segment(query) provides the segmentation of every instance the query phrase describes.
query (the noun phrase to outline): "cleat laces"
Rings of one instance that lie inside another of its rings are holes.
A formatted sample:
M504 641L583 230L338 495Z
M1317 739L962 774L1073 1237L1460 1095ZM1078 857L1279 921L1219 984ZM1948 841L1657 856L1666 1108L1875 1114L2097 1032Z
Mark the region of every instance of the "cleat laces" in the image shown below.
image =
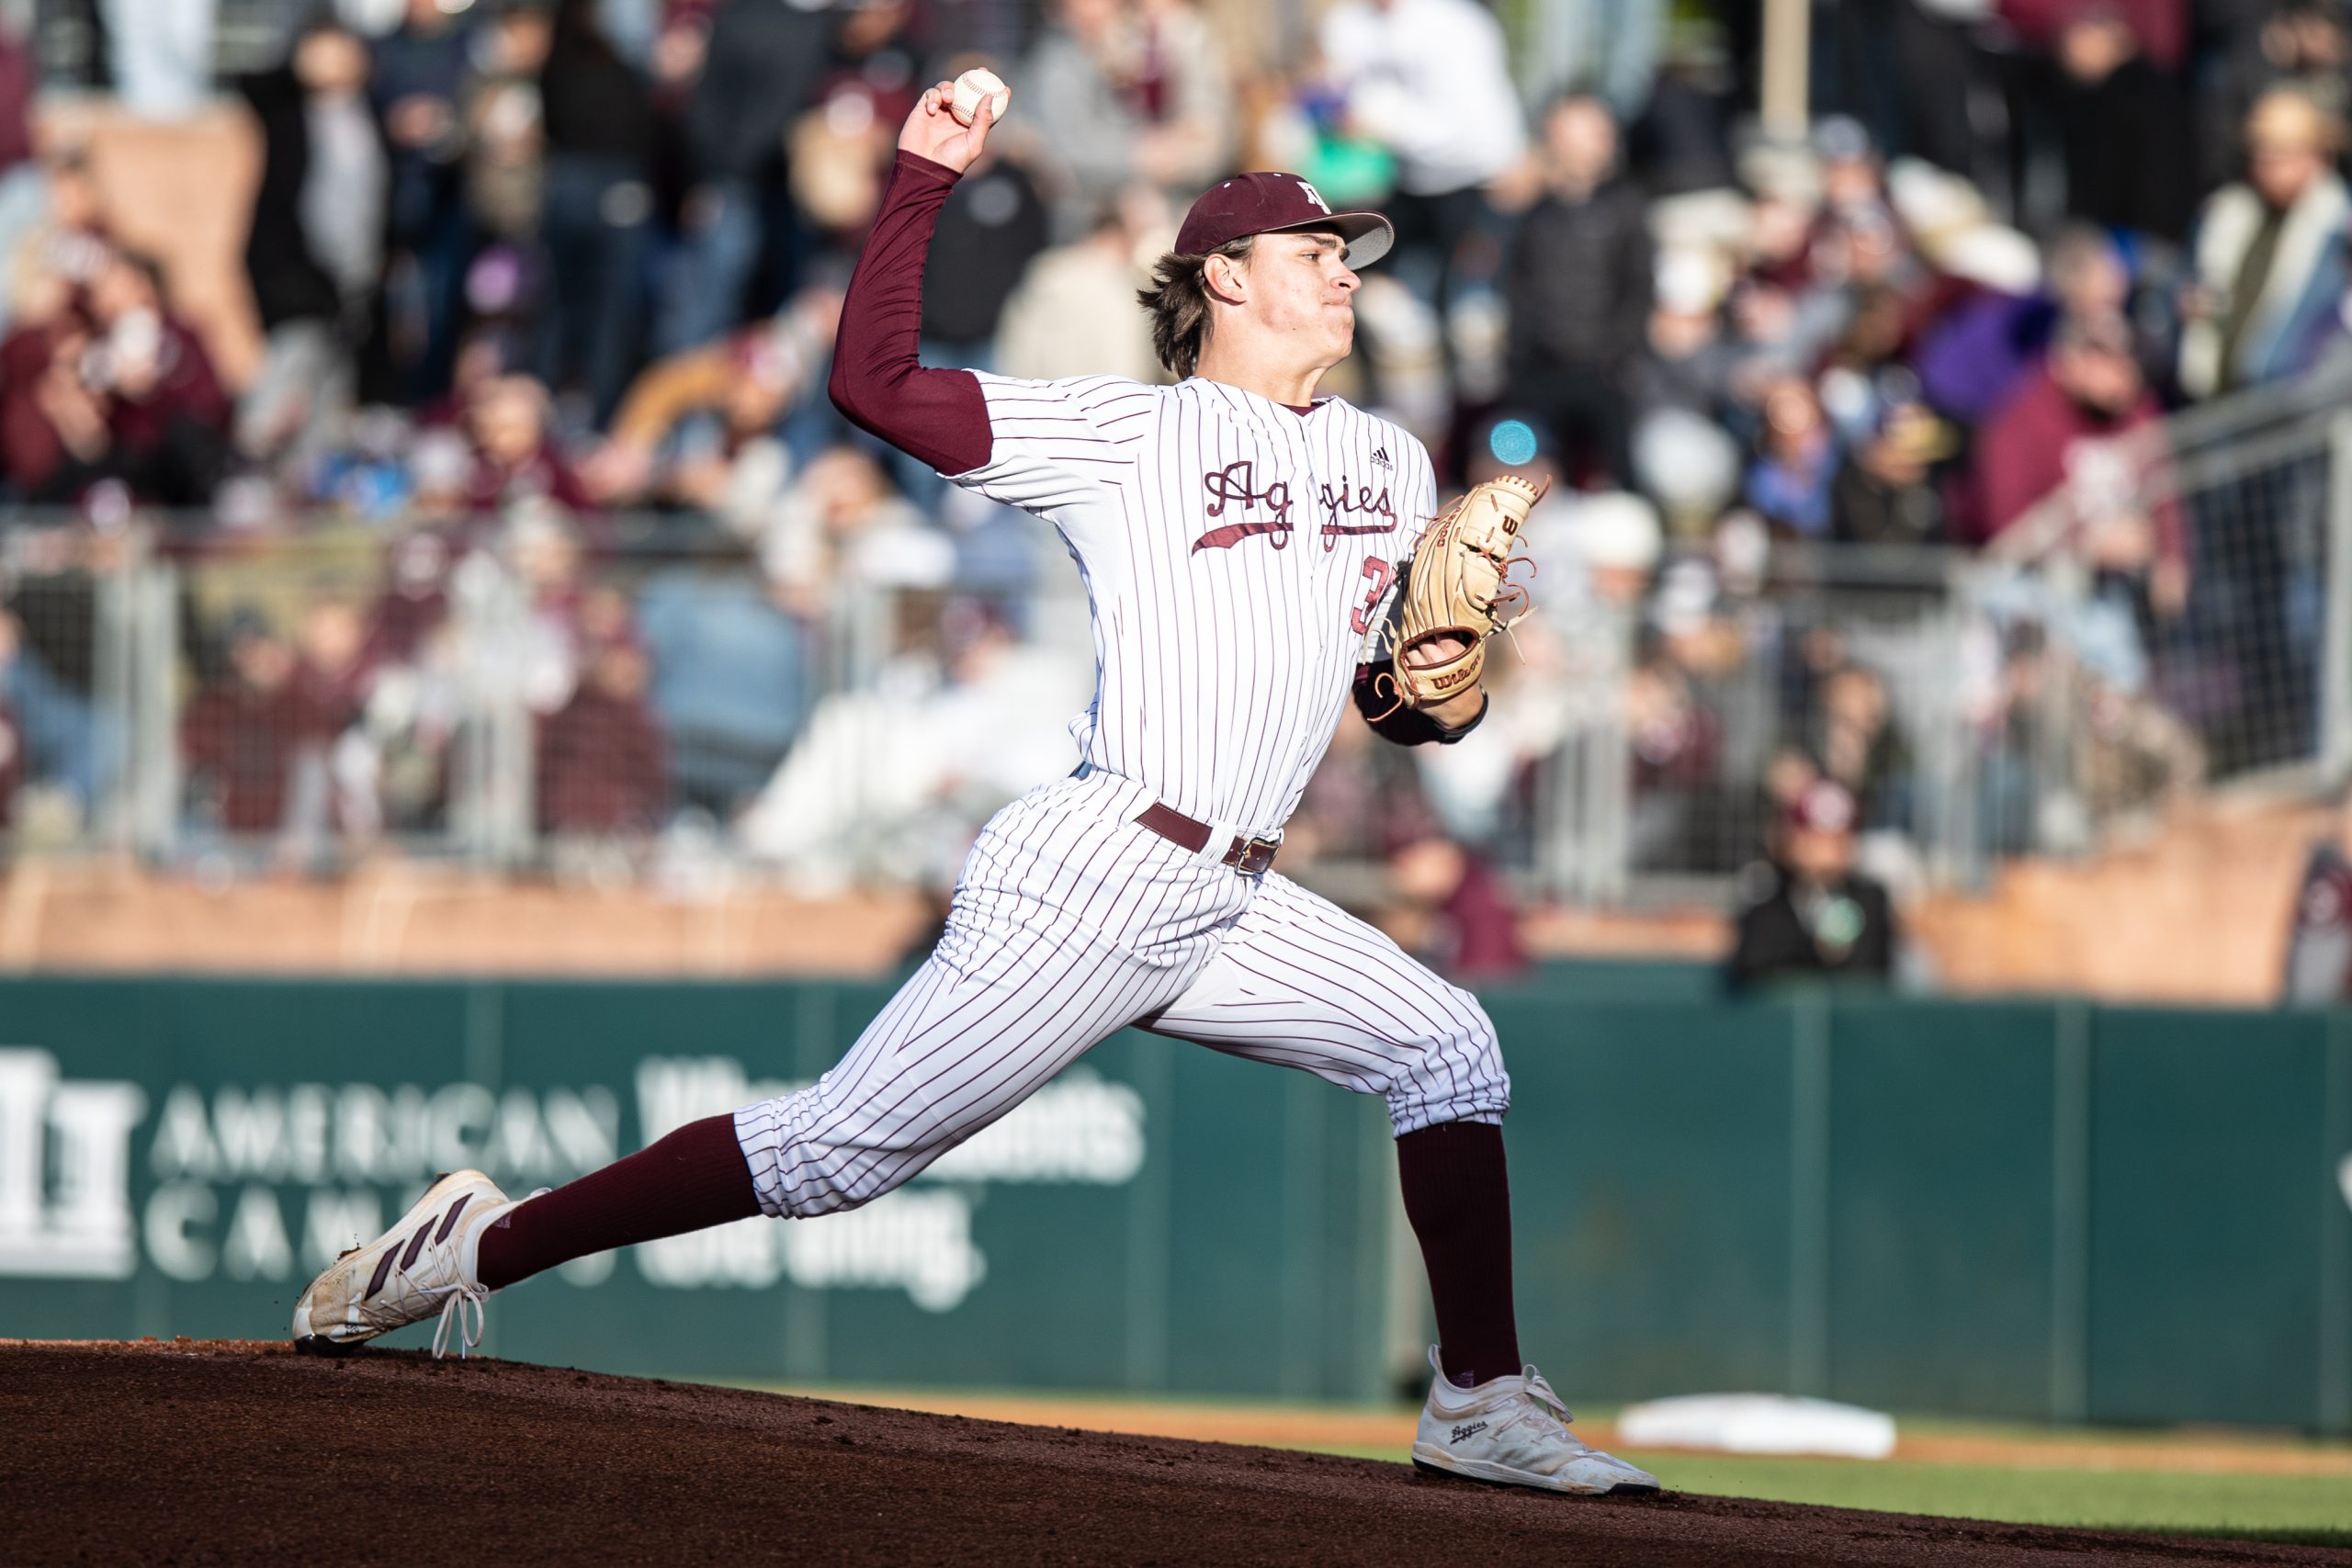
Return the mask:
M489 1292L460 1282L452 1287L440 1312L431 1350L435 1360L445 1359L447 1343L454 1337L461 1361L473 1348L478 1348L486 1329L486 1301ZM468 1308L471 1310L471 1324L468 1324Z
M433 1353L435 1359L445 1359L447 1345L454 1340L461 1361L471 1348L478 1348L486 1331L486 1301L492 1291L467 1283L461 1278L450 1288L440 1313L433 1344ZM526 1198L533 1199L548 1194L553 1189L542 1186L530 1192ZM469 1309L471 1315L470 1330L468 1322ZM509 1210L520 1204L508 1204Z
M1561 1436L1577 1450L1583 1452L1594 1451L1571 1431L1574 1414L1548 1382L1532 1365L1523 1367L1521 1377L1524 1394L1532 1408L1532 1417L1541 1426L1547 1416L1558 1422Z
M1573 1423L1574 1414L1533 1365L1527 1365L1522 1370L1522 1382L1529 1395L1554 1412L1564 1426Z

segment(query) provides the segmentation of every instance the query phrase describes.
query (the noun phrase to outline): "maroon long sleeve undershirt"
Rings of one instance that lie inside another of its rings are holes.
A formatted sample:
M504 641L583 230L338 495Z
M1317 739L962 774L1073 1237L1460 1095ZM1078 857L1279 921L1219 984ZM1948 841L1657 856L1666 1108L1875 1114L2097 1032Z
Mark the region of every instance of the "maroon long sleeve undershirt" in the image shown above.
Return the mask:
M901 150L870 234L845 294L829 385L831 401L851 422L949 476L965 473L989 462L993 446L984 395L970 371L922 367L918 356L925 264L937 217L959 175L935 162Z

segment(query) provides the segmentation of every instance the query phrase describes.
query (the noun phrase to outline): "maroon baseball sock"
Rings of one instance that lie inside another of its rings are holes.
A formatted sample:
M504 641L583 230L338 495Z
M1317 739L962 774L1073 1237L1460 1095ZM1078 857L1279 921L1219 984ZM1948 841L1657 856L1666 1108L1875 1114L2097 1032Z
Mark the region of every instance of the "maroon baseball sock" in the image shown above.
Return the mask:
M500 1289L573 1258L753 1216L761 1211L730 1114L691 1122L637 1153L521 1204L483 1232L478 1252L478 1278L486 1289Z
M1441 1361L1448 1379L1464 1387L1521 1371L1512 1295L1510 1202L1504 1144L1499 1125L1450 1122L1407 1134L1396 1139L1405 1209L1423 1252L1439 1331Z

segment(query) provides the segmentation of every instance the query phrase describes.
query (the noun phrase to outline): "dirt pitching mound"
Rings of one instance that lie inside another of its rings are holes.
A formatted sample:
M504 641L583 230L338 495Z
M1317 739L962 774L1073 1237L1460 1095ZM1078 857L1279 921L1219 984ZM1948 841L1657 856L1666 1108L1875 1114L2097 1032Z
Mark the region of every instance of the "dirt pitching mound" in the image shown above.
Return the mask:
M123 1562L639 1562L1243 1563L1572 1562L1584 1567L1720 1563L1986 1564L2352 1562L2352 1553L2281 1546L2107 1535L1690 1496L1586 1501L1428 1478L1407 1467L1293 1452L998 1423L485 1360L446 1362L386 1351L334 1360L297 1357L282 1345L235 1343L0 1343L0 1556L14 1563Z

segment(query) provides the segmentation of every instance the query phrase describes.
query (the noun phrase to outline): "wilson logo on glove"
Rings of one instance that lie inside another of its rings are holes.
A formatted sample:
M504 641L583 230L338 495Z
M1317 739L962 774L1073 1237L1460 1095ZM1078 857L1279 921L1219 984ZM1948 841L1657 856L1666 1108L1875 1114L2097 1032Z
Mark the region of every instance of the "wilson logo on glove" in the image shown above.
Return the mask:
M1520 533L1527 516L1545 490L1515 476L1502 476L1476 486L1447 509L1422 535L1409 565L1389 670L1379 677L1396 691L1396 707L1418 708L1444 701L1476 683L1483 672L1486 641L1526 616L1532 605L1524 587L1511 581ZM1464 645L1451 650L1440 646L1441 638Z

